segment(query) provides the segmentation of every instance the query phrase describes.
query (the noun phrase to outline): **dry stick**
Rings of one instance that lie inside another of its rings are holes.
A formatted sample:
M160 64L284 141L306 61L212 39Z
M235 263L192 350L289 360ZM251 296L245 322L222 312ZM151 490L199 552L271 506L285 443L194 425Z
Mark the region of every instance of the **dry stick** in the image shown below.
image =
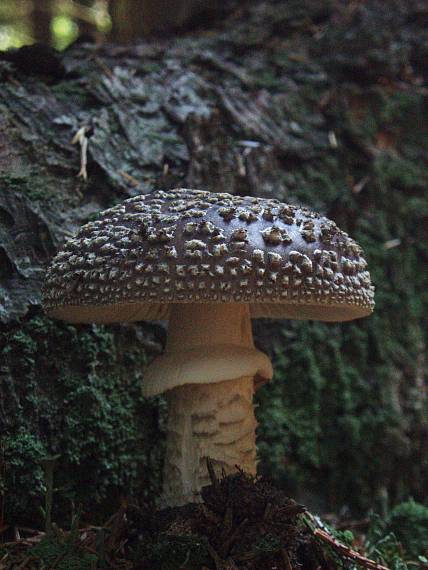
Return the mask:
M108 77L112 78L114 74L113 73L110 69L103 61L100 57L96 56L93 59L94 61L100 68Z
M207 468L211 483L217 493L219 490L219 482L214 469L212 461L210 458L207 458Z
M282 516L285 517L290 518L299 514L307 513L307 510L305 506L294 502L292 502L292 503L283 507L279 507L277 510L277 514Z
M314 529L314 535L318 537L325 542L340 552L346 557L356 561L361 565L367 568L374 570L391 570L384 566L379 564L374 561L367 558L350 548L341 543L332 537L326 532L320 529Z
M3 543L2 544L2 548L11 548L24 545L25 546L31 546L31 543L26 540L21 540L17 541L13 540L15 541L11 541Z
M190 554L191 552L189 549L186 555L185 561L180 565L180 569L186 570L186 566L188 563L190 558Z
M132 186L137 187L140 185L140 180L139 182L136 178L122 170L120 170L119 173L123 178L127 180Z
M272 503L268 502L265 509L263 516L263 520L267 520L271 512L272 508Z
M226 556L231 546L236 539L239 533L242 529L248 522L247 518L240 523L232 533L225 541L221 546L221 552L223 556Z
M88 139L86 135L89 131L90 127L86 126L82 126L76 133L72 139L71 142L72 145L79 144L80 146L80 170L77 176L83 178L84 181L87 181L88 177L87 172L87 165Z
M292 566L288 555L285 549L282 549L281 551L282 555L286 568L286 570L292 570Z

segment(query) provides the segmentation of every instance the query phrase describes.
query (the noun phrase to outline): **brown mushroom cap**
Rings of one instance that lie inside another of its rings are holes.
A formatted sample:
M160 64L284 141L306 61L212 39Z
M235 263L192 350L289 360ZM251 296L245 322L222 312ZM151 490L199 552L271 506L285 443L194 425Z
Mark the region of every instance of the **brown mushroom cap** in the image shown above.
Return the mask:
M366 316L372 312L374 305L374 291L361 248L333 222L309 210L281 203L277 200L238 196L196 190L178 189L137 196L103 212L98 219L83 226L76 237L68 241L54 259L48 271L44 291L44 305L50 316L73 322L93 322L104 323L168 318L170 303L249 303L252 317L311 319L326 321L344 321Z

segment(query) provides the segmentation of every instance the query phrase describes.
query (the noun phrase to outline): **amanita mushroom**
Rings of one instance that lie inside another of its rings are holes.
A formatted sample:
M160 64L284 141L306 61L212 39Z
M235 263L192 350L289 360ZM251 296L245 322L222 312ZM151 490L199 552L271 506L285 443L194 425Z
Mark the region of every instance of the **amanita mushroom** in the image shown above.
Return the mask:
M180 189L167 192L159 191L133 198L103 212L98 219L83 226L75 239L70 239L54 260L47 273L44 302L48 315L75 323L104 323L169 319L166 352L154 361L146 372L143 390L147 397L166 392L169 409L163 499L165 504L178 505L198 500L201 487L208 482L206 457L229 473L239 466L251 474L256 472L256 424L252 400L255 388L272 377L272 368L268 357L254 347L250 319L263 317L344 321L363 317L372 313L374 292L361 248L333 222L310 211L273 200L193 190Z

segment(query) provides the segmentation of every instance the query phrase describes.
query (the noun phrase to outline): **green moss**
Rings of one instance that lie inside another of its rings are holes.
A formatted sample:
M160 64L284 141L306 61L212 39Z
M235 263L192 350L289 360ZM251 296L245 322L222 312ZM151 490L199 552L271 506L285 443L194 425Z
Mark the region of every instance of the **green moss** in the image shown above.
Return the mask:
M92 570L98 558L95 554L90 554L75 544L74 540L66 539L56 536L46 536L35 546L30 549L28 553L31 556L36 557L37 561L42 564L42 568L50 568L54 563L57 570Z
M3 393L8 405L8 416L4 435L6 476L4 481L7 517L24 517L30 520L36 517L34 497L43 489L41 467L37 465L37 459L46 454L60 454L55 474L57 514L70 508L70 501L85 503L85 509L98 505L100 518L117 506L120 495L132 495L137 500L157 491L159 483L157 475L162 447L159 442L157 402L146 402L140 393L141 371L145 362L145 353L140 346L134 329L94 327L75 327L55 323L41 316L36 316L12 328L2 339L3 345L0 351L4 381Z
M6 470L6 478L2 481L0 481L1 491L5 498L6 506L8 506L9 501L13 501L13 510L18 513L25 512L29 504L37 504L43 495L44 489L44 477L43 470L40 463L41 458L46 455L46 450L43 442L36 436L23 430L15 433L13 437L4 436L2 439L4 469ZM25 494L20 492L19 489L25 489Z
M389 516L388 530L392 531L400 542L408 559L415 558L419 556L428 554L428 507L417 503L412 500L401 504L394 508Z
M186 535L180 536L168 535L161 538L148 547L146 554L147 560L161 570L178 570L184 567L189 570L198 570L202 567L210 564L210 558L208 553L207 542L206 538L192 535Z
M23 174L0 174L0 188L8 189L13 192L17 192L21 193L28 198L35 201L45 201L52 197L52 192L45 176L40 177L31 172Z
M364 321L339 325L312 323L269 324L266 331L260 326L260 334L270 337L276 379L259 393L259 447L262 470L304 497L325 496L324 508L334 508L345 502L354 509L382 508L386 489L392 501L403 500L409 481L422 501L424 486L428 480L427 445L416 435L428 427L428 402L416 385L423 372L423 356L427 332L424 323L428 299L422 263L427 254L426 233L428 167L419 154L419 136L428 126L418 94L389 95L385 92L370 100L371 107L358 121L339 104L330 113L329 120L338 134L339 148L305 164L294 173L296 183L289 191L289 200L307 204L333 218L364 247L376 290L376 309L373 316ZM365 145L374 147L378 130L392 130L400 134L392 149L375 149L372 154L365 154ZM342 147L349 133L357 137L362 149ZM350 180L358 181L367 177L367 183L358 195L353 191ZM403 384L411 395L404 411L400 399ZM397 466L407 464L409 472L401 476ZM416 121L418 134L412 139ZM416 117L409 121L411 109Z

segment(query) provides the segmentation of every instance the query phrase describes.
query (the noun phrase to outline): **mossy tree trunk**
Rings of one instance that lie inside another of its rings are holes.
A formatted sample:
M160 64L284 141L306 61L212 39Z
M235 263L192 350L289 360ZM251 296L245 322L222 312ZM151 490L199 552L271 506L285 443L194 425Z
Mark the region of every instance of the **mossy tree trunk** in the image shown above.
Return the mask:
M388 6L373 0L362 5L312 2L271 2L246 2L211 32L123 47L79 45L58 56L31 48L1 57L0 124L0 428L4 471L4 499L9 523L33 517L43 500L41 456L58 454L56 507L67 510L71 499L111 509L123 494L138 500L160 489L164 403L144 400L139 393L146 360L162 347L163 329L153 326L75 327L49 321L40 310L40 289L46 264L67 236L101 209L151 188L184 186L269 197L307 205L332 217L365 247L377 292L377 307L373 318L343 325L265 322L256 324L256 344L272 355L276 372L274 382L259 391L259 467L309 503L332 509L344 504L359 510L385 498L394 501L410 495L422 500L428 483L428 441L426 355L426 287L422 267L426 260L427 194L428 168L424 151L428 130L427 97L427 11L418 3L397 0ZM88 138L87 180L76 176L81 167L79 148L69 144L75 133L85 125Z

